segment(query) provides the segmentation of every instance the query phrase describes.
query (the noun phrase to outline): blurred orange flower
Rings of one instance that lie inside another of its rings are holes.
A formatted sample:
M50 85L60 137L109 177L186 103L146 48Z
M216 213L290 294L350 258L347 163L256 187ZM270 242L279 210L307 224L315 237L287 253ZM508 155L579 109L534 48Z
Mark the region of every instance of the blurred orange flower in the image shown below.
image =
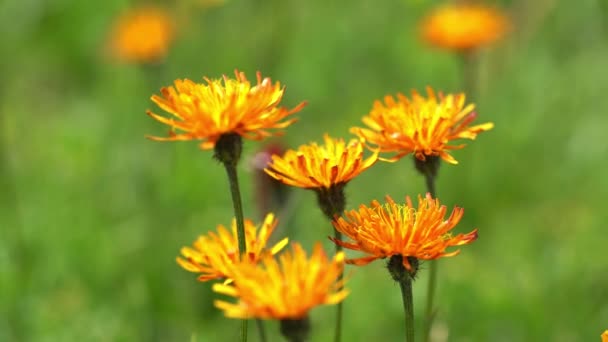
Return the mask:
M270 176L288 185L310 189L329 188L333 186L346 183L373 165L378 159L377 151L367 159L363 158L364 148L362 141L353 139L347 145L343 139L335 139L326 134L324 137L325 145L321 146L316 143L300 146L297 151L289 149L283 156L273 155L271 162L265 170Z
M235 71L236 79L232 79L224 76L223 81L204 78L207 84L200 84L187 79L174 81L175 86L163 87L161 91L161 96L154 95L150 98L162 109L173 115L176 118L169 118L147 111L152 118L171 127L169 137L149 137L153 140L165 141L202 140L200 148L205 150L213 148L220 137L226 134L237 134L247 139L260 140L273 135L281 135L281 131L272 132L268 129L282 129L295 122L295 118L283 121L288 116L302 109L306 103L301 103L292 109L287 109L279 106L285 89L279 82L273 84L270 78L262 78L261 73L257 72L257 83L253 87L242 72ZM182 132L174 133L175 129Z
M386 160L395 161L411 153L420 160L424 161L427 156L438 156L447 162L453 164L458 163L447 151L463 148L466 145L448 145L452 140L461 139L467 139L474 140L478 133L492 129L494 123L486 123L473 126L469 126L475 119L474 104L465 105L465 95L462 93L454 95L450 94L444 96L441 92L436 96L433 90L428 86L428 99L413 90L411 100L404 95L397 93L397 101L390 95L385 96L384 102L376 101L369 115L361 119L369 128L352 127L350 131L383 152L393 152L397 154Z
M128 62L157 62L163 59L166 55L170 45L174 39L175 33L174 21L165 9L154 7L142 7L133 9L119 17L115 23L110 35L109 42L110 54L117 60Z
M450 232L459 222L463 214L463 209L456 207L446 221L444 218L447 210L444 205L440 205L439 200L431 198L430 194L426 194L426 198L418 197L419 204L417 209L413 206L408 196L405 205L397 204L387 195L387 203L383 205L375 200L371 203L371 208L361 204L359 210L346 211L343 217L334 220L333 224L336 229L354 241L353 243L332 239L335 243L349 249L361 251L371 256L347 260L347 264L364 265L379 258L384 258L396 255L401 255L405 269L412 270L408 257L412 257L424 260L429 260L457 255L460 251L446 252L446 248L468 244L477 239L477 228L469 233L452 236Z
M422 25L422 35L426 41L438 47L456 50L463 50L475 48L492 43L502 37L508 29L509 21L505 15L496 9L480 5L468 4L447 4L438 8L423 20Z
M248 264L237 264L234 268L234 282L230 285L215 283L212 289L216 292L240 299L237 303L231 303L219 300L214 301L215 306L223 311L227 317L236 318L283 319L301 319L307 316L308 312L315 306L340 303L348 294L348 290L343 289L343 282L339 278L344 266L344 256L342 252L338 253L331 259L325 254L320 243L316 243L309 259L300 244L295 243L292 247L293 253L288 251L280 255L278 260L267 254L258 265Z
M190 272L201 273L198 279L202 281L217 279L232 278L230 271L232 265L239 260L236 220L233 220L230 233L223 225L218 225L217 233L211 232L206 235L202 235L194 242L193 247L182 247L181 252L184 258L179 257L175 258L180 266ZM255 264L265 255L275 255L288 244L288 238L283 239L267 251L266 246L268 239L278 223L273 214L268 214L259 228L254 225L252 221L245 219L245 229L247 252L243 260L247 263Z
M602 341L603 342L608 342L608 330L607 330L601 335Z

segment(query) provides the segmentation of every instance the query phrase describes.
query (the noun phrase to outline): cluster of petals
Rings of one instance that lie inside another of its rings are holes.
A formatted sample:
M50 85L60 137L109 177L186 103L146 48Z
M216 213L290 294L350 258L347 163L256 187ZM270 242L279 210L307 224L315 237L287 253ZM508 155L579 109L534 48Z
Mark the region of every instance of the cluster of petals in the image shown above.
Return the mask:
M395 161L411 153L417 158L424 161L428 156L438 156L450 164L458 164L449 151L463 148L465 144L451 145L452 140L463 139L474 140L478 133L492 129L494 123L487 123L469 126L475 119L474 104L465 105L465 94L436 94L429 86L427 89L428 97L424 97L414 90L410 99L402 94L398 94L396 99L388 94L384 99L384 103L378 100L374 104L370 113L361 120L368 128L352 127L351 131L369 144L371 149L396 153L392 157L385 160Z
M302 247L298 243L293 243L291 252L287 251L281 254L278 259L267 255L257 265L251 264L239 264L234 267L234 282L230 284L214 283L213 290L218 293L237 298L237 303L215 300L214 305L222 310L227 317L236 318L282 319L301 319L307 316L309 310L320 305L329 305L339 303L348 295L348 291L343 288L343 282L340 278L344 265L344 256L342 252L336 254L333 258L329 258L323 250L320 243L315 244L312 254L308 257Z
M493 43L504 35L509 27L509 21L506 16L497 9L480 5L472 4L448 4L439 7L423 20L422 25L422 34L424 39L431 44L441 48L461 51L476 48Z
M111 56L118 60L128 62L157 62L163 59L167 53L170 45L174 39L175 31L173 20L166 10L156 7L149 7L135 8L127 12L118 18L110 34L109 41L109 47Z
M346 183L373 165L378 159L378 153L374 152L370 157L364 159L365 145L360 139L353 139L347 143L342 139L335 139L326 134L324 137L325 145L314 143L300 146L297 150L288 150L283 156L273 155L270 163L265 170L268 175L288 185L297 187L310 189L329 188L335 185Z
M202 235L194 242L193 247L182 247L181 252L182 256L176 259L179 265L190 272L200 273L199 280L204 281L219 279L232 279L231 271L234 264L243 262L253 264L257 263L265 255L275 255L289 243L287 237L268 249L266 247L269 237L277 225L277 221L273 214L268 214L259 228L250 220L244 220L247 250L245 254L239 253L238 244L236 220L232 221L231 231L222 225L217 226L217 233L211 231L206 235Z
M408 196L405 204L399 204L387 195L387 203L382 204L375 200L371 204L370 208L362 204L358 210L345 211L344 216L333 221L335 228L354 242L348 242L333 239L335 243L349 249L364 252L370 256L347 260L348 264L365 265L374 260L398 255L402 256L404 266L409 270L412 269L407 257L412 257L423 260L429 260L457 255L459 250L447 252L448 247L468 244L477 239L477 229L465 234L459 234L453 237L450 232L459 222L463 214L463 209L458 207L454 208L449 217L445 219L447 208L427 193L426 197L418 196L418 208L413 206Z
M279 82L273 83L270 78L262 78L261 73L257 72L257 84L253 85L248 81L244 73L237 71L235 80L226 76L222 79L212 80L204 77L205 83L196 83L188 79L174 80L174 86L165 87L161 89L161 95L152 95L151 100L173 117L166 117L147 111L148 115L171 128L168 137L149 137L154 140L167 141L200 140L200 148L205 150L214 148L216 143L223 134L237 134L247 139L258 140L282 134L282 130L297 120L287 117L303 108L304 102L291 109L279 106L285 90Z

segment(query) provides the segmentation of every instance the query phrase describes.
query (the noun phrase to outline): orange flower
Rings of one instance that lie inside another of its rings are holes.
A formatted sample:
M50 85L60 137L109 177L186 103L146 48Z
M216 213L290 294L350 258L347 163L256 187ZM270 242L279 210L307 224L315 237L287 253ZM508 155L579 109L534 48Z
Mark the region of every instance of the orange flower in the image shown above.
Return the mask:
M166 55L170 45L174 38L175 33L173 20L164 9L153 7L143 7L134 9L119 17L110 36L109 43L110 52L114 58L122 61L133 62L157 62L163 59Z
M170 137L149 137L154 140L165 141L202 140L201 149L213 149L220 136L228 134L237 134L243 137L254 140L261 140L269 136L282 134L282 131L270 132L269 129L282 129L293 123L297 119L282 120L287 116L300 110L306 103L302 103L290 110L282 107L278 107L284 93L284 89L279 82L273 84L270 78L262 78L261 74L257 72L257 84L253 87L246 78L244 73L235 71L236 80L223 76L223 86L221 80L212 80L205 78L206 84L199 84L187 79L174 81L175 86L161 88L161 96L153 95L151 98L159 107L173 115L176 118L168 118L146 111L149 115L158 121L171 127ZM174 133L177 129L182 133Z
M448 163L455 164L459 163L447 152L451 150L460 149L466 145L448 145L452 140L461 139L467 139L474 140L479 132L487 131L493 128L493 123L486 123L473 126L468 126L477 116L474 110L474 104L465 105L465 95L461 93L455 95L449 94L445 96L440 92L437 97L432 89L427 87L428 98L423 97L418 92L412 91L412 100L401 94L397 94L397 101L390 95L385 96L384 103L376 101L369 115L362 120L369 128L352 127L351 132L378 148L382 152L393 152L397 154L386 160L395 161L411 153L420 160L424 161L427 156L439 156Z
M508 19L502 13L495 9L479 5L467 4L450 4L439 7L426 18L422 23L422 33L425 40L434 45L443 48L457 50L463 50L475 48L492 43L502 37L508 28Z
M601 335L602 341L603 342L608 342L608 330L607 330Z
M281 254L278 261L267 254L258 265L248 264L239 264L234 266L234 281L231 285L221 284L214 284L213 291L239 299L239 303L231 303L219 300L214 301L215 306L222 310L227 317L236 318L285 319L303 319L312 308L319 305L339 303L348 295L348 291L342 288L342 281L338 280L343 269L344 255L341 251L330 260L323 250L320 243L315 244L312 255L308 259L305 252L299 244L295 243L293 247L293 253L287 252Z
M403 265L408 271L412 269L407 257L412 257L424 260L429 260L457 255L460 251L446 252L447 247L469 244L477 238L477 229L467 234L459 234L453 237L450 232L459 222L463 214L463 209L456 207L452 212L447 220L444 219L447 209L427 193L426 198L418 197L419 204L418 208L414 208L409 197L406 198L406 205L397 204L387 195L387 203L383 205L374 200L369 208L362 204L358 211L354 210L345 212L345 218L340 217L333 222L335 228L355 242L351 243L332 239L335 243L349 249L365 252L371 256L348 260L347 263L358 265L365 265L376 259L390 257L394 255L402 255Z
M231 265L238 261L239 257L238 252L238 246L236 220L233 219L231 233L222 225L218 225L217 229L218 233L211 232L207 235L199 236L194 243L194 248L184 247L180 250L184 258L179 257L175 258L180 266L190 272L201 273L199 280L204 281L226 278L232 278L230 273ZM268 214L265 218L259 230L250 220L245 220L245 231L247 247L247 253L244 260L248 263L256 264L265 254L272 255L277 253L286 246L289 239L285 238L268 250L266 248L267 241L278 223L273 214Z
M300 146L297 151L289 150L281 157L273 154L271 163L265 170L270 176L288 185L310 189L329 188L335 185L345 184L352 179L373 165L378 159L377 152L365 160L363 156L364 151L363 144L360 140L351 140L347 145L343 139L334 139L324 134L325 146L320 146L315 143Z

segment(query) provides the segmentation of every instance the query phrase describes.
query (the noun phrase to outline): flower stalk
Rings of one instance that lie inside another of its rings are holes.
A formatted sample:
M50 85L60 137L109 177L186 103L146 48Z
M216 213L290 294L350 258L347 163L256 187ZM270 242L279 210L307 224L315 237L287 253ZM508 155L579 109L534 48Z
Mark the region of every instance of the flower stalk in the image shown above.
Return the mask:
M307 315L303 318L299 319L284 319L280 321L280 330L284 337L290 342L305 342L308 338L310 330L310 321Z
M469 98L475 99L477 97L479 84L477 55L475 50L466 50L461 53L462 67L463 87Z
M238 179L237 167L242 151L242 139L240 135L232 133L221 135L215 146L215 153L214 157L221 162L224 166L228 177L234 211L237 227L238 250L240 256L246 253L246 243L244 217ZM247 342L247 320L243 319L241 325L241 332L240 341Z
M409 270L403 266L403 255L393 255L389 260L387 266L392 278L399 283L401 291L404 309L405 327L405 342L414 342L415 337L414 324L413 301L413 296L412 283L418 269L418 260L413 257L407 257L411 269Z
M328 187L330 188L320 188L316 190L319 207L325 215L332 222L336 216L340 216L345 208L345 196L344 191L345 183L341 183ZM336 320L334 340L336 342L340 342L341 339L343 307L342 302L337 304L336 311ZM342 234L334 226L333 228L335 241L342 241ZM342 251L342 246L338 244L335 244L336 254ZM343 278L343 271L341 271L338 278L339 283Z
M428 342L430 339L430 334L435 315L434 300L435 292L437 285L437 275L438 271L437 260L430 260L429 277L427 288L427 297L425 313L425 318L423 332L423 341ZM427 156L424 161L414 157L415 166L418 171L424 175L428 193L430 193L433 198L436 198L435 180L437 176L440 163L439 157L433 156Z
M260 342L267 342L265 327L263 321L260 319L256 319L256 326L257 324L259 334Z

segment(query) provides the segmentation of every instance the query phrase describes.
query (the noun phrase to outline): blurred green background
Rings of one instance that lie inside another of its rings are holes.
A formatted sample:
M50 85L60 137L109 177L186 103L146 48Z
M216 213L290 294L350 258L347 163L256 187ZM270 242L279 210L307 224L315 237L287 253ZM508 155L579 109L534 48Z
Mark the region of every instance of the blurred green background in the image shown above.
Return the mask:
M323 133L347 137L349 126L358 125L376 98L429 85L450 92L462 90L462 63L455 54L430 48L419 40L418 22L437 3L423 0L379 1L236 1L205 9L189 4L179 10L180 32L164 64L150 67L112 63L102 53L113 20L130 5L126 1L0 1L1 56L0 111L0 341L235 341L240 323L225 318L212 304L211 284L196 282L196 276L179 268L174 260L180 248L219 223L228 224L233 214L223 168L193 143L159 143L145 140L145 134L165 135L166 129L143 114L147 108L162 113L148 98L176 78L218 77L239 67L253 80L256 69L288 86L283 104L290 107L305 99L309 103L282 141L289 146L320 140ZM477 103L480 122L493 121L497 127L454 154L459 166L441 166L437 192L445 204L464 206L466 215L457 229L460 233L479 227L480 238L457 257L441 260L435 341L599 341L599 334L608 328L608 178L605 171L608 166L608 17L606 0L513 0L500 3L512 15L513 29L506 39L481 53L479 61L479 90L471 101ZM345 303L345 341L402 341L403 319L399 287L391 281L381 261L354 270L350 286L352 293ZM424 183L407 158L396 164L379 164L349 184L347 194L350 208L388 194L396 198L424 192ZM330 252L330 229L309 192L296 191L299 205L288 235L308 247L322 239ZM313 310L313 341L331 341L334 312L332 307ZM240 168L246 215L257 219L251 174L244 161ZM423 268L414 287L417 317L421 318L427 278ZM246 142L246 159L263 144ZM275 323L268 323L271 341L280 340ZM257 341L255 328L250 331L251 341Z

